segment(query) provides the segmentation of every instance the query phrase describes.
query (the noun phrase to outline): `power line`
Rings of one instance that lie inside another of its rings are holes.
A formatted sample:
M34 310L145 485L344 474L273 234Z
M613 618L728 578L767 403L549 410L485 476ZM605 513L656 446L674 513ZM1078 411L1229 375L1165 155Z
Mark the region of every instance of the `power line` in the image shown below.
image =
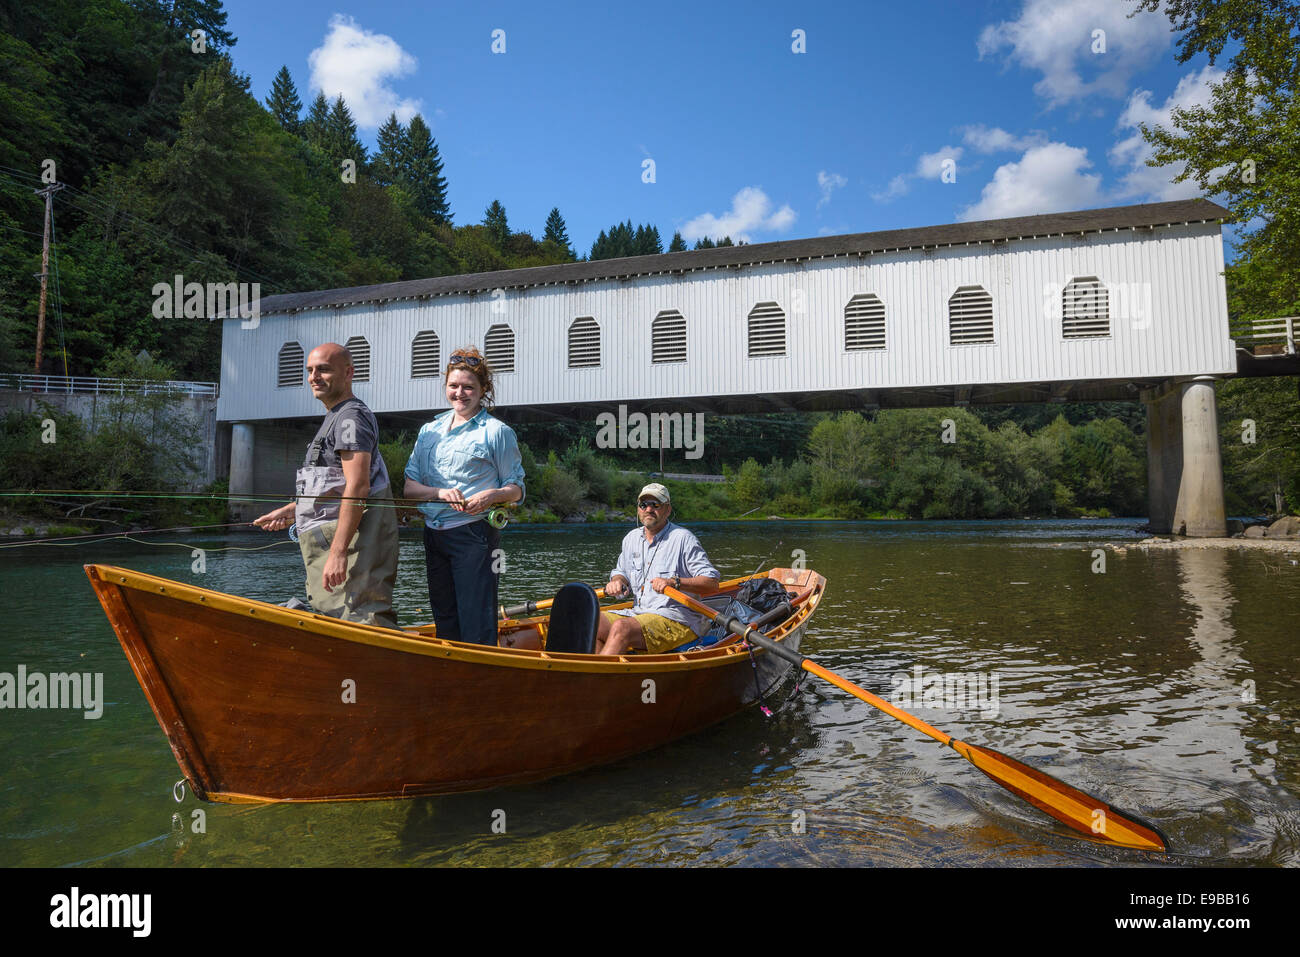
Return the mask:
M143 230L157 243L179 247L197 256L207 255L217 257L236 275L246 275L267 285L273 290L279 290L279 282L246 266L234 266L225 256L214 250L206 250L176 236L169 231L126 210L113 206L70 186L69 191L81 205L73 205L85 214L111 225L113 216L119 216ZM91 207L99 207L98 211Z
M67 352L63 318L61 288L58 264L57 243L53 218L51 218L51 251L54 285L54 303L55 315L58 328L60 347L63 359L64 374L65 378L68 374L67 361Z
M62 184L68 194L61 198L82 214L111 225L114 217L120 217L140 229L158 245L177 247L191 253L195 257L207 255L220 259L227 268L237 275L247 276L265 285L273 292L280 290L282 283L246 266L235 266L222 254L214 250L206 250L176 236L166 229L148 221L127 210L113 206L77 188ZM17 175L40 183L40 178L13 168L0 166L0 176L15 180L15 187L0 181L0 187L9 186L14 196L20 196L18 189L26 190L31 187L16 181Z
M0 223L0 229L5 229L11 231L18 232L37 237L42 237L43 233L35 231L27 230L12 226L8 226Z

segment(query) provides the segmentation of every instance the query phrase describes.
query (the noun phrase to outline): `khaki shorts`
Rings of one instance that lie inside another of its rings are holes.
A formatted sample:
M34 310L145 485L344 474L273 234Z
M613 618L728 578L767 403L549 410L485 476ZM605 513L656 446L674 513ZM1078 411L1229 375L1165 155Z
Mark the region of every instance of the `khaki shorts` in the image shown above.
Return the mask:
M646 652L650 654L659 654L667 652L698 637L690 627L674 620L652 613L644 613L631 616L622 616L604 611L604 615L612 624L625 617L633 617L640 624L646 647Z

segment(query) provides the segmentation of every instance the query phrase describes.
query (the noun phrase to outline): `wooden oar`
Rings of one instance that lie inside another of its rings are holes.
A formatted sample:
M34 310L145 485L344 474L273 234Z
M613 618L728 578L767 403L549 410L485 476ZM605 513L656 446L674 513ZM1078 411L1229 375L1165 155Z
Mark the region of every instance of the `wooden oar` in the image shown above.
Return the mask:
M498 612L501 619L513 619L528 615L532 615L549 608L554 604L554 598L537 601L528 600L522 603L510 606L499 606ZM600 599L606 597L604 589L595 589L596 598Z
M1155 826L1117 809L1043 772L1025 765L989 748L969 744L948 735L807 658L762 635L759 631L768 615L748 625L726 615L726 628L747 641L776 655L825 680L945 745L964 757L989 778L1087 838L1098 842L1150 851L1167 851L1167 841ZM709 607L668 585L663 593L713 620L724 618Z
M538 601L529 600L515 605L509 606L500 605L498 609L499 616L503 619L511 619L526 615L531 615L551 607L555 599L547 599ZM596 598L601 599L607 597L621 598L626 601L631 599L631 591L630 586L624 596L606 596L603 588L595 590ZM808 588L799 596L792 600L792 604L797 605L811 594L812 589ZM737 583L741 585L748 581L767 577L766 574L749 579L738 579Z

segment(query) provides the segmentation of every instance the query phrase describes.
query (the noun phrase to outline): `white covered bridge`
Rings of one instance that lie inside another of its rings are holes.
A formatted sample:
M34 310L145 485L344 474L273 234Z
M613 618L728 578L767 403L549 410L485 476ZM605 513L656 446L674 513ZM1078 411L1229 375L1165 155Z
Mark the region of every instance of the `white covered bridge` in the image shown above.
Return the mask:
M440 377L447 358L458 345L479 345L496 369L497 408L508 421L560 415L590 420L623 404L631 410L740 412L1139 398L1148 402L1152 523L1191 534L1223 534L1224 517L1212 380L1238 370L1227 318L1220 223L1227 211L1208 201L1194 200L732 247L429 279L264 298L257 324L228 318L224 324L218 421L231 425L231 492L284 492L322 410L305 385L304 355L322 341L345 343L356 361L355 390L388 428L422 421L446 406Z

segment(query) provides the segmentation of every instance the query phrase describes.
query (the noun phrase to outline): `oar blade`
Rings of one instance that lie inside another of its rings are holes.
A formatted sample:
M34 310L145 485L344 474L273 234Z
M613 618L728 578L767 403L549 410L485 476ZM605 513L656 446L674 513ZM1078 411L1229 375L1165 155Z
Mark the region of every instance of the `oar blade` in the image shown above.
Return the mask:
M1166 852L1167 840L1154 826L1107 804L1043 772L1023 764L996 751L953 739L951 745L991 779L1089 839L1103 843L1149 851Z

